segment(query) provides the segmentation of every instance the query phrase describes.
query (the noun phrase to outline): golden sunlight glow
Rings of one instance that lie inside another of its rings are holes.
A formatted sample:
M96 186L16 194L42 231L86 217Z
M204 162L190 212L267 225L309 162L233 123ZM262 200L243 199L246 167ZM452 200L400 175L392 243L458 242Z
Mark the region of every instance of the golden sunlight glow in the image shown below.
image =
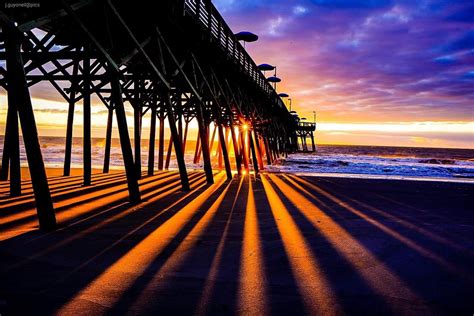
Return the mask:
M66 208L65 212L58 212L56 215L58 222L66 222L72 220L77 217L92 213L98 210L103 205L107 205L121 199L126 200L128 196L127 184L119 184L125 176L121 175L116 180L106 175L104 182L109 184L115 181L118 185L111 187L107 187L103 189L98 188L91 193L79 194L83 189L82 182L82 177L72 182L67 194L78 194L77 196L69 199L61 200L55 203L56 208ZM18 220L19 224L14 226L13 235L9 234L2 234L0 239L9 239L37 221L33 215L37 212L33 209L24 211L12 214L4 217L0 220L0 224L8 223L10 226ZM141 180L141 188L145 190L156 186L170 180L177 180L180 174L176 173L171 175L163 173L159 173L151 179ZM179 186L176 186L176 182L172 182L160 188L159 192L153 191L154 199L159 198L179 190ZM54 198L56 195L56 188L58 188L60 193L64 193L64 184L70 180L66 178L57 183L52 182L51 190ZM103 226L111 221L125 216L128 212L126 211L114 216L114 217L97 225ZM8 207L13 207L17 204L24 203L25 199L19 199L7 204ZM95 229L95 226L82 233L77 235L76 238L83 233L89 232ZM100 185L102 180L95 180L93 184ZM32 202L34 198L32 194L29 198ZM83 203L88 201L94 201L94 203ZM142 197L146 198L150 194L146 194Z
M335 311L339 309L335 294L328 281L318 262L312 253L312 251L292 217L289 213L282 201L271 185L264 175L261 179L269 204L280 234L286 254L288 258L298 287L301 292L308 314L313 315L335 314Z
M392 121L377 121L367 122L365 117L352 117L347 121L338 121L332 117L326 117L326 120L319 120L317 124L316 139L317 144L366 145L391 146L430 147L455 148L474 148L474 121L472 117L466 117L466 121L398 121L399 117L394 116ZM35 116L40 136L64 136L67 117L67 103L63 101L47 100L39 98L35 98L33 93L32 100L35 111ZM105 127L107 120L106 108L97 100L93 99L92 106L92 137L103 137L105 133ZM82 107L79 103L75 110L74 136L78 137L82 136ZM7 104L5 92L0 91L0 130L4 129L5 125ZM197 123L193 119L189 126L189 139L197 136ZM149 118L142 121L143 135L149 135ZM302 109L301 116L312 117L312 112L307 112ZM127 119L129 126L133 126L133 119L130 115ZM251 127L245 122L241 128L248 131ZM165 136L169 138L169 131L166 126L165 131ZM118 137L114 127L113 132L114 137ZM239 135L238 128L236 128L236 135Z
M380 295L384 297L391 297L403 295L403 299L410 300L420 300L409 287L367 249L338 224L334 220L301 194L303 192L311 197L313 195L287 176L283 176L291 183L291 186L287 184L277 176L273 175L269 175L270 178L292 203L306 218L334 247L337 252L349 263L355 268L356 272L360 274L369 285ZM387 302L390 306L395 314L401 313L403 311L398 309L398 304L389 304L392 302ZM367 270L366 262L371 262L372 268Z
M196 247L201 238L204 234L215 216L228 192L231 183L228 183L223 191L211 206L200 219L198 222L174 251L159 270L155 274L146 287L132 305L131 310L138 309L142 311L146 310L147 306L150 301L150 295L156 297L160 295L160 291L166 286L166 278L174 273L176 273L190 255L192 249ZM165 278L165 282L161 280ZM157 286L158 283L162 286ZM157 282L159 279L161 283Z
M214 289L222 259L223 254L228 235L233 213L241 190L244 178L242 177L239 182L238 188L234 198L233 203L228 215L227 220L213 259L211 264L207 278L203 288L201 296L197 305L196 311L195 315L207 315L207 311Z
M302 177L292 177L292 178L306 185L320 194L340 205L350 212L358 216L387 234L391 236L423 256L432 260L448 271L454 274L458 274L462 273L465 277L473 281L474 279L471 274L459 267L453 265L445 259L414 241L404 236L398 232L363 212L353 207L326 191L308 181L301 178Z
M245 215L243 243L241 253L241 266L239 286L239 308L241 315L266 315L268 312L266 296L265 275L263 257L259 230L258 225L257 209L256 207L251 175L248 178L248 192L247 205Z
M224 174L219 174L215 183L209 187L190 203L186 205L128 252L118 260L62 307L58 313L59 315L75 309L84 300L93 302L110 308L116 304L125 292L146 269L149 265L173 239L173 238L201 207L203 203L209 199L222 184L225 179ZM99 297L100 301L96 301Z
M322 122L317 124L317 130L324 131L371 131L393 133L419 132L430 133L474 133L474 122L405 122L383 123L378 124L374 123L340 123Z

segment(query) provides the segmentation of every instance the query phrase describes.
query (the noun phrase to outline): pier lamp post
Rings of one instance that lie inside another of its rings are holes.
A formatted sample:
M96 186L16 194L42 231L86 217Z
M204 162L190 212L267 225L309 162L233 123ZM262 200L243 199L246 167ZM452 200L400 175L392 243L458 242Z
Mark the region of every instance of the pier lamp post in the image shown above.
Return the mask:
M277 68L275 67L277 66L275 66L268 64L265 63L258 65L257 68L262 71L263 71L265 76L266 72L267 71L271 71Z
M287 99L289 100L289 104L290 112L292 111L292 99L291 98Z
M316 111L313 111L313 123L315 123L316 117Z
M245 43L248 42L254 42L258 40L258 35L255 34L247 31L244 31L234 34L237 40L239 41L243 41L244 45L243 45L245 49Z
M286 93L279 93L278 96L283 99L283 98L287 98L290 96ZM286 107L286 103L285 101L285 105Z
M279 82L281 82L281 79L279 77L275 76L271 76L267 78L267 81L274 84L274 90L276 90L276 84Z

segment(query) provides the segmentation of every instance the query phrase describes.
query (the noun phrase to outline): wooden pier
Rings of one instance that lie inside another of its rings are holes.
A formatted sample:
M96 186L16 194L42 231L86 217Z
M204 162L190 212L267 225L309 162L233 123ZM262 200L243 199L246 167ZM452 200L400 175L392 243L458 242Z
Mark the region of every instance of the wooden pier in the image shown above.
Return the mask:
M64 176L70 176L75 107L83 106L83 186L95 185L91 173L91 98L98 98L108 110L103 172L108 174L110 167L111 138L115 120L119 135L130 203L138 203L142 200L138 182L142 175L141 156L142 122L146 113L151 113L147 175L152 176L155 170L167 170L173 150L177 161L182 191L190 190L189 178L184 159L189 124L193 121L197 122L198 134L194 163L202 159L207 183L214 183L210 147L216 138L219 163L229 180L235 171L240 175L253 169L256 174L281 156L298 150L298 138L302 139L303 149L307 151L306 138L297 120L286 108L284 103L225 22L210 0L166 0L152 3L145 1L126 1L64 0L42 2L40 7L26 8L0 8L0 62L0 86L8 92L8 110L0 180L9 180L10 196L22 195L20 170L19 127L22 131L40 228L48 231L56 227L55 212L43 161L29 88L41 82L48 81L68 104L64 166ZM127 125L125 104L130 104L133 109L133 150ZM165 144L165 119L171 133L169 143ZM158 157L155 157L155 144L158 140Z

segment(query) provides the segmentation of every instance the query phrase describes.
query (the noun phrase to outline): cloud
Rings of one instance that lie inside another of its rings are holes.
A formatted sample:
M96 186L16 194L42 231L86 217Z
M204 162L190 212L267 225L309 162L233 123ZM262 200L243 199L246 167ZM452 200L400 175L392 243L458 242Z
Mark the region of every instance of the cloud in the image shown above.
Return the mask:
M385 7L389 6L393 2L388 0L312 0L311 2L316 5L326 7L337 9L355 9L360 8L369 9Z
M277 65L278 76L283 80L278 85L278 91L288 93L292 99L292 107L306 117L312 117L312 111L316 110L320 121L329 122L446 121L474 121L472 109L474 94L472 87L474 67L474 6L471 1L426 0L422 1L392 0L291 0L214 0L215 4L234 32L248 30L259 35L258 42L246 44L246 48L257 63L268 63ZM60 96L46 83L31 89L36 97L44 99L48 98L60 101Z
M49 114L67 114L68 112L68 110L67 109L47 108L43 108L39 109L35 109L35 112L39 112Z
M293 11L292 11L294 15L302 15L308 12L308 9L305 7L300 5L296 5L298 6L293 7Z

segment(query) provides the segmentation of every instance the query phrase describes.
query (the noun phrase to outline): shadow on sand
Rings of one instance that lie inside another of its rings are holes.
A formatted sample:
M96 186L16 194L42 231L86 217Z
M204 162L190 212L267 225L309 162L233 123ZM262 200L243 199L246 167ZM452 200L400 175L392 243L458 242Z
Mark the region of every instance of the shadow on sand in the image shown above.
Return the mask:
M472 186L459 184L345 179L325 179L269 174L239 177L227 182L223 173L215 174L215 185L206 185L204 174L199 172L190 173L191 192L181 192L178 173L162 172L140 180L143 203L130 207L124 174L94 175L92 187L82 187L81 177L55 177L50 180L59 226L55 233L38 232L31 188L28 182L24 182L24 196L0 199L1 214L0 249L1 259L0 314L122 314L129 311L135 314L384 314L453 314L472 313L474 249ZM9 186L2 182L0 189L4 194Z

